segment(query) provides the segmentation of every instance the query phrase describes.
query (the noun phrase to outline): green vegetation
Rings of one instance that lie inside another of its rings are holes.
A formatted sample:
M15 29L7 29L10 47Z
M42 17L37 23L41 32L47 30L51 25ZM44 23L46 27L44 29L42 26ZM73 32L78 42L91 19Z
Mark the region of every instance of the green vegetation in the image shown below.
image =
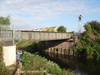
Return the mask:
M0 57L0 75L9 75L9 71L8 68L6 68L4 63L2 62L1 61L1 55Z
M0 75L9 75L9 71L7 67L5 67L5 65L3 61L3 59L2 55L3 57L2 52L2 48L1 39L0 41ZM10 25L10 21L9 16L7 17L0 17L0 26L3 25ZM1 31L1 26L0 29Z
M2 60L2 46L0 42L0 63Z
M100 58L100 22L94 21L90 21L92 22L87 22L84 26L86 31L85 31L82 33L81 33L80 37L79 35L80 40L76 45L77 50L82 53L83 51L85 55L86 53L87 58L89 58L90 60L90 58L99 60Z
M61 68L55 63L51 61L49 61L45 58L38 55L38 53L32 54L30 54L38 51L40 50L38 49L43 49L44 51L44 49L40 47L44 46L44 43L42 42L34 42L32 43L31 41L25 42L27 41L22 41L18 43L17 42L17 47L20 47L18 48L23 47L22 50L25 51L23 55L22 56L22 69L26 71L30 71L37 70L41 71L46 70L47 71L47 75L75 75L74 72L70 71L71 70L66 70ZM42 74L35 74L38 75L45 75L41 73ZM28 75L26 74L25 74L23 75Z
M69 71L71 70L66 70L62 69L55 63L51 61L48 61L47 59L40 56L36 54L32 54L25 52L22 57L23 62L22 60L22 67L23 65L22 69L26 71L33 70L40 70L38 71L46 70L47 71L47 75L49 74L52 75L75 75L74 72ZM38 75L42 75L44 74L40 74Z
M64 26L60 26L59 28L58 26L57 32L66 32L66 28Z
M34 42L28 41L19 41L21 42L17 42L17 47L25 47L32 44Z
M0 25L10 25L10 17L9 16L7 17L0 17Z
M5 67L5 65L3 61L2 54L2 46L0 41L0 75L9 75L9 71L7 67Z
M2 43L0 41L0 52L2 49Z
M17 48L31 53L37 52L43 49L42 46L44 46L44 43L43 42L39 42L29 41L22 41L17 43Z

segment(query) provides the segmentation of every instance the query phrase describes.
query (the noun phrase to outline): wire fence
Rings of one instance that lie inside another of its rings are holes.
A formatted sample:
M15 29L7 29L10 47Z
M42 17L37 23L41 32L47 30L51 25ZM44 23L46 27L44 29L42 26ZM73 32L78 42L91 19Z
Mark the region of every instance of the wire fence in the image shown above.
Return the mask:
M0 25L0 40L6 41L7 40L16 40L20 39L21 32L19 31L21 30L17 30L19 29L11 25L7 26L9 25Z
M10 25L0 25L0 41L3 41L3 45L6 46L10 46L15 45L15 40L19 40L21 35L21 31L19 30L17 30L19 29L14 26Z

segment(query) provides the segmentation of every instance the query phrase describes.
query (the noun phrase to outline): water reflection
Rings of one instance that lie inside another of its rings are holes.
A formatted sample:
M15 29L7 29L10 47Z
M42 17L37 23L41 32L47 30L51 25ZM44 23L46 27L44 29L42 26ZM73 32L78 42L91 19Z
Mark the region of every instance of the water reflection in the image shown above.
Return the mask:
M65 55L61 54L49 53L43 53L45 52L42 53L41 51L40 55L45 57L49 60L53 61L60 65L60 67L67 69L69 69L75 71L76 74L81 75L100 75L100 63L98 62L97 62L90 60L86 60L86 59L82 57L80 58L78 57Z

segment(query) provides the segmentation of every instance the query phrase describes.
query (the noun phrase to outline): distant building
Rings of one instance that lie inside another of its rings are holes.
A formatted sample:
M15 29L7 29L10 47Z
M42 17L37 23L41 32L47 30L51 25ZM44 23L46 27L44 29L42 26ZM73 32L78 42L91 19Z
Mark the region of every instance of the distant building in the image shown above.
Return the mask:
M57 32L58 27L48 27L44 28L34 29L31 30L34 31L42 31L53 32Z

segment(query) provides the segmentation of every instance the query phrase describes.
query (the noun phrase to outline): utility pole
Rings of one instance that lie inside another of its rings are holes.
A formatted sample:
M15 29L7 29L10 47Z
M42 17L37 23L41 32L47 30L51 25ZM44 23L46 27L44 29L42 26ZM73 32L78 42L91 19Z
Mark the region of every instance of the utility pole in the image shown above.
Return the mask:
M83 15L79 15L78 20L79 18L79 33L81 33L82 29L82 18L81 20L82 16Z

